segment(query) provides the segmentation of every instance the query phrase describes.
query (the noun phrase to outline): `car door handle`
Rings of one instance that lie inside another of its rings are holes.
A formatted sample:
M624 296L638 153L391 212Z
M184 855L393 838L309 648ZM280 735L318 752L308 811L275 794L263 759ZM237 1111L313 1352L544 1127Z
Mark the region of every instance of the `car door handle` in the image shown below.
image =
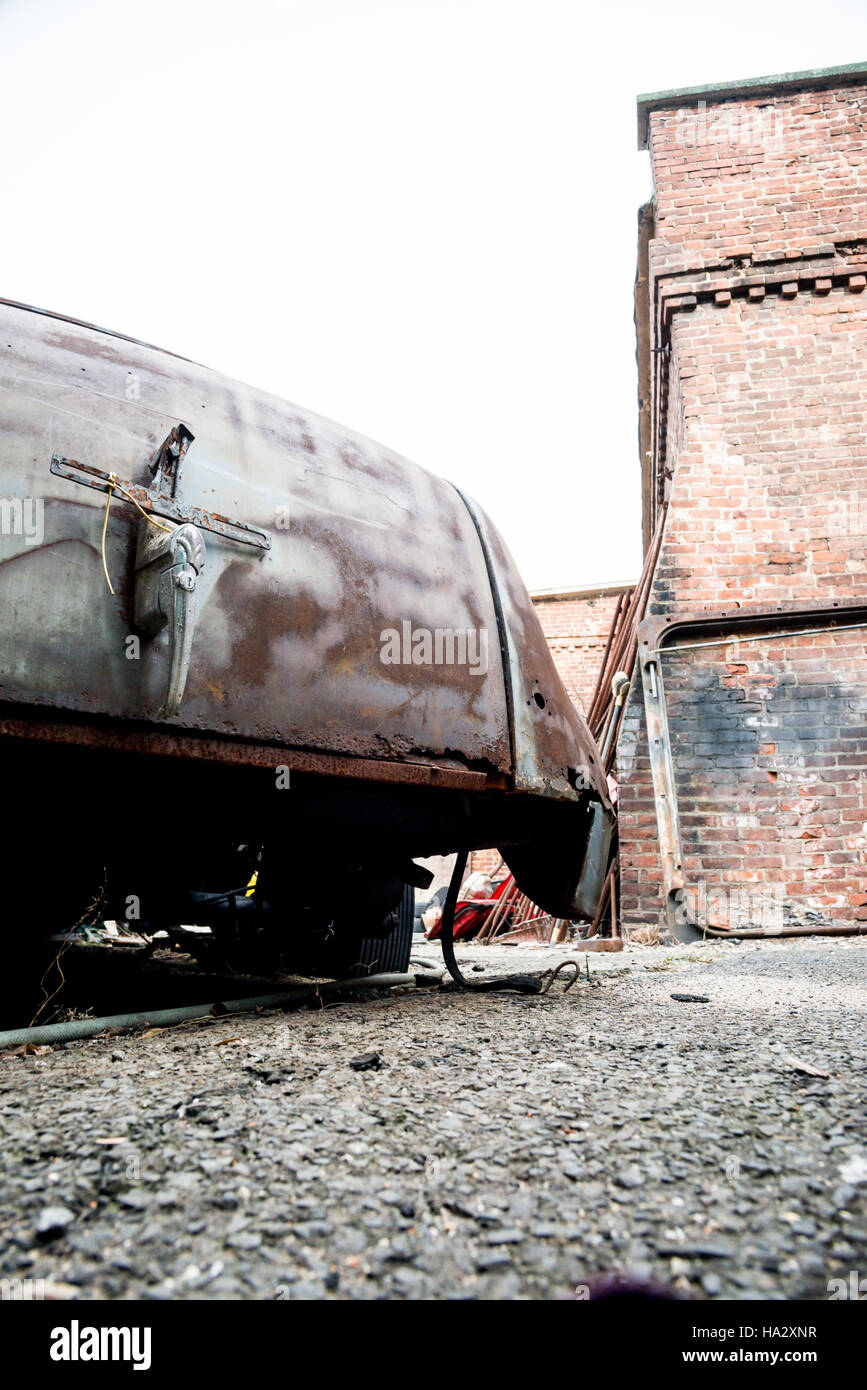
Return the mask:
M139 630L154 636L167 627L169 640L169 676L165 702L160 711L160 718L171 718L178 712L185 690L198 614L198 582L204 568L206 551L202 532L193 523L184 523L166 532L155 530L144 520L140 527L136 558L134 623Z

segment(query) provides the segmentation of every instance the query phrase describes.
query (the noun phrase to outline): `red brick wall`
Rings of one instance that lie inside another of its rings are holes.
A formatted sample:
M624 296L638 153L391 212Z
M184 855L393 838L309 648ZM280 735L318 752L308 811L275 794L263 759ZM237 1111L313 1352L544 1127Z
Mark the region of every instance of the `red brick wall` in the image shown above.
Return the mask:
M706 268L729 256L757 257L783 250L785 254L818 244L863 239L867 222L867 132L864 122L865 85L852 85L821 90L714 101L651 112L648 141L654 177L656 226L652 260L656 273L688 270L700 263Z
M497 871L496 876L497 882L507 874L505 867L501 867L501 857L498 850L493 849L474 851L470 854L469 870L493 874Z
M621 589L594 595L552 599L536 597L533 601L560 677L573 702L582 714L586 714L594 690L602 656Z
M867 87L710 104L703 118L685 110L650 113L650 138L656 190L656 236L650 247L652 336L656 369L654 467L669 497L668 519L649 606L655 614L825 604L867 597ZM758 884L782 893L786 920L866 920L867 912L867 630L831 636L741 643L663 658L687 879L709 885ZM618 747L621 812L622 909L627 923L657 919L662 904L654 809L639 688L631 694Z
M581 713L585 715L594 690L600 663L618 598L626 585L605 592L593 591L586 595L576 594L560 597L535 597L533 601L560 676L569 695ZM491 872L500 858L497 850L476 851L471 857L471 869Z

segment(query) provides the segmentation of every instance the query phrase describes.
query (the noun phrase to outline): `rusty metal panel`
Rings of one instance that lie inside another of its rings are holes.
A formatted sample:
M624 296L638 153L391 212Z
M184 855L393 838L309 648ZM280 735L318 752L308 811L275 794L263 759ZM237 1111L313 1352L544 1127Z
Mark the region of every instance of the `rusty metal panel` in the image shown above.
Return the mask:
M512 723L515 788L562 800L577 800L589 788L608 806L607 783L596 744L561 683L536 612L507 547L482 509L470 498L463 498L473 516L487 557L491 584L498 610Z
M376 443L292 405L180 358L82 324L0 302L0 499L33 501L41 508L41 529L0 534L0 700L145 721L161 727L376 759L443 758L481 771L511 771L509 720L495 609L483 552L471 517L453 487ZM207 512L272 534L270 551L209 533L198 620L186 693L177 716L159 720L169 664L164 637L141 640L139 657L132 656L134 564L140 516L126 501L113 501L107 526L106 562L117 593L108 593L99 556L105 496L49 471L53 454L147 487L149 458L179 421L196 435L184 462L184 499ZM485 672L465 664L383 664L382 632L410 628L487 631L491 635ZM540 634L531 634L533 659L548 680L553 669ZM558 693L556 726L570 725ZM538 743L540 769L551 739Z
M350 757L288 748L275 749L274 745L179 732L168 728L146 729L117 723L92 721L80 716L52 719L29 711L21 718L0 707L0 739L10 742L50 743L106 752L127 753L220 765L273 770L277 761L290 770L334 778L470 792L508 789L506 775L468 770L454 760L439 759L435 762L415 759L398 762Z

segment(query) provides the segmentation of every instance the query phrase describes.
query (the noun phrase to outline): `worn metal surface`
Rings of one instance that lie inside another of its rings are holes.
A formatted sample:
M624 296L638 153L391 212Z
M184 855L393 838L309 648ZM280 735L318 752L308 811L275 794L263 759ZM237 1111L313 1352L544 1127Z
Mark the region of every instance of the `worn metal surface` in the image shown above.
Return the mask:
M475 674L469 665L386 665L380 660L384 629L498 630L485 561L471 518L452 487L381 446L307 412L176 357L99 330L0 304L0 411L4 497L37 500L43 507L44 535L0 535L0 698L6 701L156 723L167 686L169 649L164 634L142 643L140 659L128 659L126 641L133 627L133 583L138 515L130 505L114 504L108 523L107 556L118 594L108 595L98 557L105 498L49 472L54 453L147 487L153 452L176 421L186 420L197 438L184 459L184 503L274 534L271 551L256 551L219 537L209 544L208 565L200 582L200 613L184 701L169 727L356 757L402 761L439 758L486 773L511 772L510 734L499 642L489 641L487 671Z
M0 701L117 720L112 746L127 747L125 721L237 742L232 761L271 745L339 759L398 763L403 780L434 782L432 770L440 762L450 783L474 771L489 786L511 776L516 789L574 802L590 788L608 802L595 746L559 680L532 603L499 536L483 513L444 481L342 427L178 357L85 324L0 301L0 427L3 431L1 493L8 499L30 499L41 508L41 534L0 534ZM119 501L108 516L107 559L118 593L107 593L98 556L109 473L123 479L145 511L205 526L217 536L198 584L199 616L183 703L168 720L163 713L171 656L165 632L142 642L139 658L130 660L139 515ZM486 633L488 662L383 663L383 634L415 630ZM187 420L172 458L157 446ZM183 462L183 500L174 495Z
M209 737L176 730L143 728L113 721L48 718L31 714L24 718L8 712L13 706L0 714L0 739L55 744L114 753L128 753L237 767L260 768L272 772L278 764L295 771L323 776L470 792L509 788L506 774L492 774L464 769L455 759L432 761L409 759L398 762L331 755L233 739Z
M556 670L538 616L506 546L481 507L461 493L474 520L486 556L504 652L505 677L512 722L515 788L571 801L584 790L591 789L608 806L608 793L597 747L569 697Z
M594 914L606 881L611 854L611 845L614 826L613 818L599 802L594 802L590 806L586 845L581 873L571 905L574 915L592 918Z
M716 634L725 631L735 640L745 640L740 634L754 629L758 636L782 638L813 631L815 624L825 630L847 630L867 624L867 604L838 602L831 605L781 605L768 609L739 609L681 615L671 618L656 616L645 619L639 627L638 646L663 879L668 923L679 940L690 940L703 933L732 936L744 933L702 924L701 929L689 918L683 862L673 754L668 724L666 699L661 657L666 649L672 651L717 645ZM699 636L709 633L709 641L674 642L675 637ZM789 934L787 930L760 934Z

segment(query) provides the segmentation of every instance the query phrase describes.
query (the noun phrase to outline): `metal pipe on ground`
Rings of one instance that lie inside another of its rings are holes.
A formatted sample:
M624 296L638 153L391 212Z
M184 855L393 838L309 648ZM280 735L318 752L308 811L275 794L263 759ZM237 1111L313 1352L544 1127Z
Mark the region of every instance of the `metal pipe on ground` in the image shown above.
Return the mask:
M715 939L729 938L736 939L773 939L787 937L810 936L842 936L867 935L867 923L862 924L833 924L809 926L794 926L777 929L742 929L716 928L695 924L698 930Z
M89 1039L108 1028L116 1033L133 1031L141 1026L168 1027L181 1023L250 1012L259 1009L279 1008L285 1004L347 989L385 988L416 983L416 972L394 972L337 981L325 981L307 986L266 995L151 1011L83 1019L0 1032L0 1049L31 1043L37 1045ZM425 971L424 975L433 977L434 971Z

